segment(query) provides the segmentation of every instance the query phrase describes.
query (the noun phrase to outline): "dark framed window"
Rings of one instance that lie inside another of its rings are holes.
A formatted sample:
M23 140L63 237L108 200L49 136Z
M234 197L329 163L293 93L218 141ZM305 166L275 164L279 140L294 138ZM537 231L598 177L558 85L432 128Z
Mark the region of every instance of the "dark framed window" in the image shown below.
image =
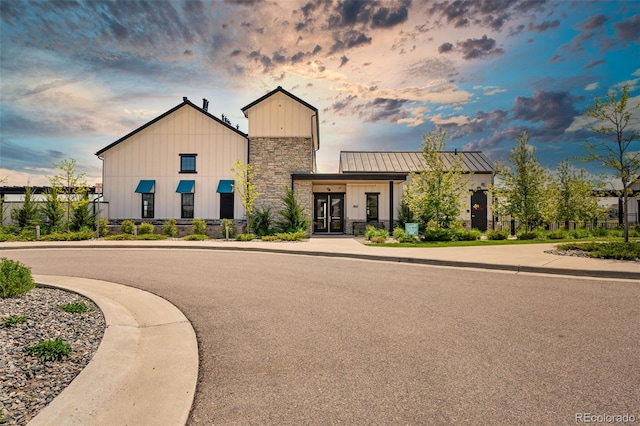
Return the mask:
M142 193L142 218L154 218L154 193Z
M180 173L197 173L196 168L196 160L197 154L180 154Z
M181 218L194 218L194 193L181 193Z
M220 193L220 219L234 219L234 193Z
M378 211L379 193L366 193L366 222L377 222L379 218Z

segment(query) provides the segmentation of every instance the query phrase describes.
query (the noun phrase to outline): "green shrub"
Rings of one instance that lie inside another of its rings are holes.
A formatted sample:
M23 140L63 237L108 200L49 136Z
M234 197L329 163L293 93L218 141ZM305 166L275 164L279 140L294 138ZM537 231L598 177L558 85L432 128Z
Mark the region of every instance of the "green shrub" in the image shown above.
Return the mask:
M255 211L252 215L250 221L250 226L251 230L261 237L265 235L269 235L272 233L271 226L272 221L271 212L270 208L263 208Z
M178 232L177 227L177 223L176 219L171 219L167 220L163 225L163 234L168 237L173 238L177 236Z
M194 219L192 222L192 233L196 235L206 235L206 224L204 220L202 219Z
M567 234L565 230L559 229L560 230L553 231L548 234L548 238L551 239L565 239L567 238Z
M451 241L453 238L453 231L447 228L436 228L428 227L424 232L422 237L426 241Z
M135 231L135 225L133 221L129 220L126 220L121 223L121 232L122 234L126 234L133 235Z
M0 297L5 298L15 297L28 291L34 288L36 284L33 280L31 273L31 269L25 265L17 261L1 258L0 261Z
M404 229L403 229L399 227L395 227L393 233L393 238L399 242L414 242L416 239L416 237L412 235L407 235Z
M389 234L387 230L385 229L378 229L371 225L367 225L365 229L365 233L364 235L367 240L371 240L375 237L382 237L386 240L387 237L388 239Z
M2 319L2 325L5 327L13 327L17 326L17 324L25 322L29 319L25 316L13 315L3 318Z
M108 234L108 226L109 222L107 218L99 218L98 223L98 231L99 237L105 238Z
M521 240L532 240L537 238L537 234L534 232L529 232L525 231L517 234L518 239Z
M640 259L640 242L631 242L627 243L621 242L585 242L579 243L571 243L561 244L556 247L560 250L580 250L589 252L592 257L623 260L635 260Z
M463 228L457 228L452 230L451 229L452 241L474 241L480 239L481 233L479 230L475 229L468 230Z
M66 232L62 233L58 232L54 232L50 234L42 236L41 239L43 241L79 241L92 239L94 237L94 233L89 230L84 230L76 232Z
M264 235L260 237L259 238L263 241L275 241L279 240L279 239L278 235Z
M37 357L42 361L58 361L67 356L71 353L71 347L61 339L57 338L57 339L39 342L38 344L31 346L25 348L25 352L29 355Z
M210 238L208 236L201 234L192 234L184 237L184 240L191 241L202 241L207 240Z
M252 233L247 233L243 234L237 234L236 236L236 240L241 241L250 241L255 239L256 237L256 235Z
M594 228L591 232L592 236L597 237L605 237L608 235L608 231L607 229L602 227L597 227L599 228Z
M387 237L386 237L382 235L375 235L370 238L371 243L372 242L377 244L386 242Z
M235 233L233 220L231 219L226 219L226 218L221 220L220 227L221 225L221 231L223 238L229 237L233 237Z
M138 235L146 235L153 234L155 229L154 225L150 223L146 222L145 222L138 226Z
M113 235L105 237L105 240L134 240L134 236L131 234L116 234L118 235Z
M306 230L300 230L296 232L277 233L276 235L280 240L287 241L299 241L306 238L307 236Z
M71 302L59 306L60 309L65 312L70 313L82 313L87 312L88 308L84 302Z
M572 238L577 239L581 239L588 238L591 236L591 232L584 228L579 228L573 230L569 232L569 236Z
M510 232L507 230L498 231L496 230L489 230L486 232L486 236L488 240L506 240L510 237Z
M144 235L139 235L134 239L137 240L163 240L167 239L167 235L157 234L142 234Z

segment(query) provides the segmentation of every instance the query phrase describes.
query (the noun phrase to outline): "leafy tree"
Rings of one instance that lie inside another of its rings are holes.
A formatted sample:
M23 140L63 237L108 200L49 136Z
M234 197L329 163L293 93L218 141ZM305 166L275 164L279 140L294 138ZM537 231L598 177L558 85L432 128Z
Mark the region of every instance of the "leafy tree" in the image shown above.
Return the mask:
M620 94L613 90L609 91L605 99L595 98L595 105L587 108L585 114L595 120L594 124L586 127L597 134L614 140L602 140L598 142L588 142L585 147L587 154L585 160L599 163L607 168L612 169L620 179L622 183L624 238L625 242L629 242L629 197L632 185L638 183L640 178L640 147L637 142L640 132L632 126L637 122L637 111L640 105L633 106L629 105L629 84L624 85Z
M32 187L28 186L25 189L24 201L21 207L13 209L11 212L11 217L18 227L22 228L35 226L39 224L40 212L40 206L33 198L33 191Z
M413 215L421 224L423 228L432 220L436 222L438 227L447 227L460 215L461 207L460 199L465 190L468 179L463 176L462 169L462 155L450 155L451 163L445 162L443 154L446 136L446 130L438 129L423 136L422 149L422 154L426 164L425 170L418 172L412 172L404 192L402 201L406 204Z
M495 196L501 200L498 206L499 213L509 215L519 220L526 230L532 230L541 219L541 210L548 173L546 169L542 167L534 154L536 149L529 144L529 134L524 130L516 140L517 144L510 152L509 161L513 167L513 171L508 165L498 163L495 168L500 182L494 188Z
M87 193L85 192L79 201L74 202L73 213L69 228L73 231L79 231L84 228L95 229L96 221L96 215L91 212L91 204Z
M247 220L247 227L250 228L250 220L253 213L255 201L259 195L253 182L254 176L260 170L251 164L244 164L237 160L231 170L235 176L235 182L233 186L234 190L238 193L241 203L245 208Z
M295 197L294 191L287 186L285 195L281 197L283 204L283 208L278 212L282 218L277 224L281 232L297 232L302 230L306 231L309 226L309 221L304 213L302 208Z
M562 161L548 183L546 195L543 203L546 207L543 214L547 222L563 222L566 229L570 221L576 222L580 220L586 221L590 221L598 217L600 210L598 206L598 198L592 193L595 186L593 181L587 177L586 171L583 169L578 170L566 161Z
M60 199L59 194L54 186L47 189L45 196L45 202L42 209L42 212L50 232L58 231L62 229L65 214L65 210Z
M84 173L78 173L76 169L76 159L64 159L58 163L53 163L54 167L61 172L53 177L49 177L50 185L60 194L64 194L64 203L66 206L66 213L67 231L70 230L72 221L71 216L72 212L82 203L88 192L88 189Z

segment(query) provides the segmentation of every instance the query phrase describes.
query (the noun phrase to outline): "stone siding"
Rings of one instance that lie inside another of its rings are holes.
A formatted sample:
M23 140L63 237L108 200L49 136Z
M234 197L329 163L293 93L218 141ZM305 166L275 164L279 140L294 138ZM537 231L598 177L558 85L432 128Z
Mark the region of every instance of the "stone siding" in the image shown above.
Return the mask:
M254 183L259 194L254 206L255 210L270 207L275 220L279 219L277 213L282 207L281 197L285 195L286 188L291 188L292 181L291 174L297 171L312 172L314 167L313 162L313 143L311 138L299 137L255 137L250 139L250 147L249 162L258 169L254 176ZM294 192L299 202L311 220L313 197L310 183L302 182L296 184Z

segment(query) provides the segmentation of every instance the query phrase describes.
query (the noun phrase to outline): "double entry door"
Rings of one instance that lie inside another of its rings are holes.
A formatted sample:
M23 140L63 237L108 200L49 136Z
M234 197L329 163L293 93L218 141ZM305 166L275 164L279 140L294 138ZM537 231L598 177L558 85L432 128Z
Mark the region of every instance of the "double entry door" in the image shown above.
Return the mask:
M330 193L314 194L314 233L331 232L336 232L340 233L344 232L344 194Z

